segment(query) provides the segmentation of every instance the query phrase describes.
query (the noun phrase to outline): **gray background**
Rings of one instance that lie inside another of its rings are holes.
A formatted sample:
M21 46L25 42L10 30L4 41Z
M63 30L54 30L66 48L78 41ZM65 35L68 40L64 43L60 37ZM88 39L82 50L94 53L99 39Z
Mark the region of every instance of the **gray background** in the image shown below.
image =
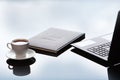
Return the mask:
M113 32L117 16L120 6L120 1L118 0L1 0L0 3L0 55L0 79L3 80L55 80L108 80L107 68L104 67L87 59L76 54L68 50L56 58L57 57L53 57L40 54L36 54L35 58L38 60L32 65L31 66L31 74L30 74L26 76L19 77L21 76L15 76L12 71L7 68L7 62L6 64L7 57L5 56L9 51L9 50L6 46L7 43L16 38L26 38L28 39L33 36L51 27L61 28L64 29L82 32L86 33L86 39L87 39L98 36Z

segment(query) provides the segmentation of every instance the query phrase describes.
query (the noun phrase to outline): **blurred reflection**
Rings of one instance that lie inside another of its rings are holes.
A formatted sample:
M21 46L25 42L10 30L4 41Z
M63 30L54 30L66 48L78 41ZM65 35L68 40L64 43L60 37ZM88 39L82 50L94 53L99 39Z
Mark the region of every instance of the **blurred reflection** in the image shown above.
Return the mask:
M31 59L21 60L17 60L9 59L6 61L8 64L8 68L11 70L13 70L13 74L17 76L25 76L31 73L30 64L31 66L34 62L35 64L36 59L34 58L29 58Z
M108 79L111 80L120 80L120 65L116 65L118 66L108 68Z

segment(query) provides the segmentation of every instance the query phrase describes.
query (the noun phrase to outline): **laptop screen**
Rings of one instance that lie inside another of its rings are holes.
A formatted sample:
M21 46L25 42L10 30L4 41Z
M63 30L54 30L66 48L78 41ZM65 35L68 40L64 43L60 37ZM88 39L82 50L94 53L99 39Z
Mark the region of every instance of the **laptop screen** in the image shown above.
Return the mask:
M114 31L112 40L109 54L108 61L110 64L111 65L117 64L120 63L120 12L119 10L118 14L115 26L115 30Z

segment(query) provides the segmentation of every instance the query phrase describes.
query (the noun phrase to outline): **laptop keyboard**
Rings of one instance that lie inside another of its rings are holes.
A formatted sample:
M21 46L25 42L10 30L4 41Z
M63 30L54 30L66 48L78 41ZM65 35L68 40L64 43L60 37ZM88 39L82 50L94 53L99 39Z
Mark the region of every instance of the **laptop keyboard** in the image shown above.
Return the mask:
M109 51L111 43L109 42L104 44L103 44L89 48L87 50L100 56L104 57L108 56Z

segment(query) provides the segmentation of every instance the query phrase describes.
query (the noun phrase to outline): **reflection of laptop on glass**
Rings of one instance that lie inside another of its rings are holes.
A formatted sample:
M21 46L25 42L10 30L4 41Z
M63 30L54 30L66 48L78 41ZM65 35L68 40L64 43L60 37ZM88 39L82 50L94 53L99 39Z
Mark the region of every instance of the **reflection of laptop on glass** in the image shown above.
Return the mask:
M83 56L96 62L105 66L111 66L116 65L120 63L120 13L119 11L116 23L115 28L113 35L112 34L108 34L103 36L98 37L88 40L87 40L80 42L72 44L72 46L76 47L72 50L72 51Z

